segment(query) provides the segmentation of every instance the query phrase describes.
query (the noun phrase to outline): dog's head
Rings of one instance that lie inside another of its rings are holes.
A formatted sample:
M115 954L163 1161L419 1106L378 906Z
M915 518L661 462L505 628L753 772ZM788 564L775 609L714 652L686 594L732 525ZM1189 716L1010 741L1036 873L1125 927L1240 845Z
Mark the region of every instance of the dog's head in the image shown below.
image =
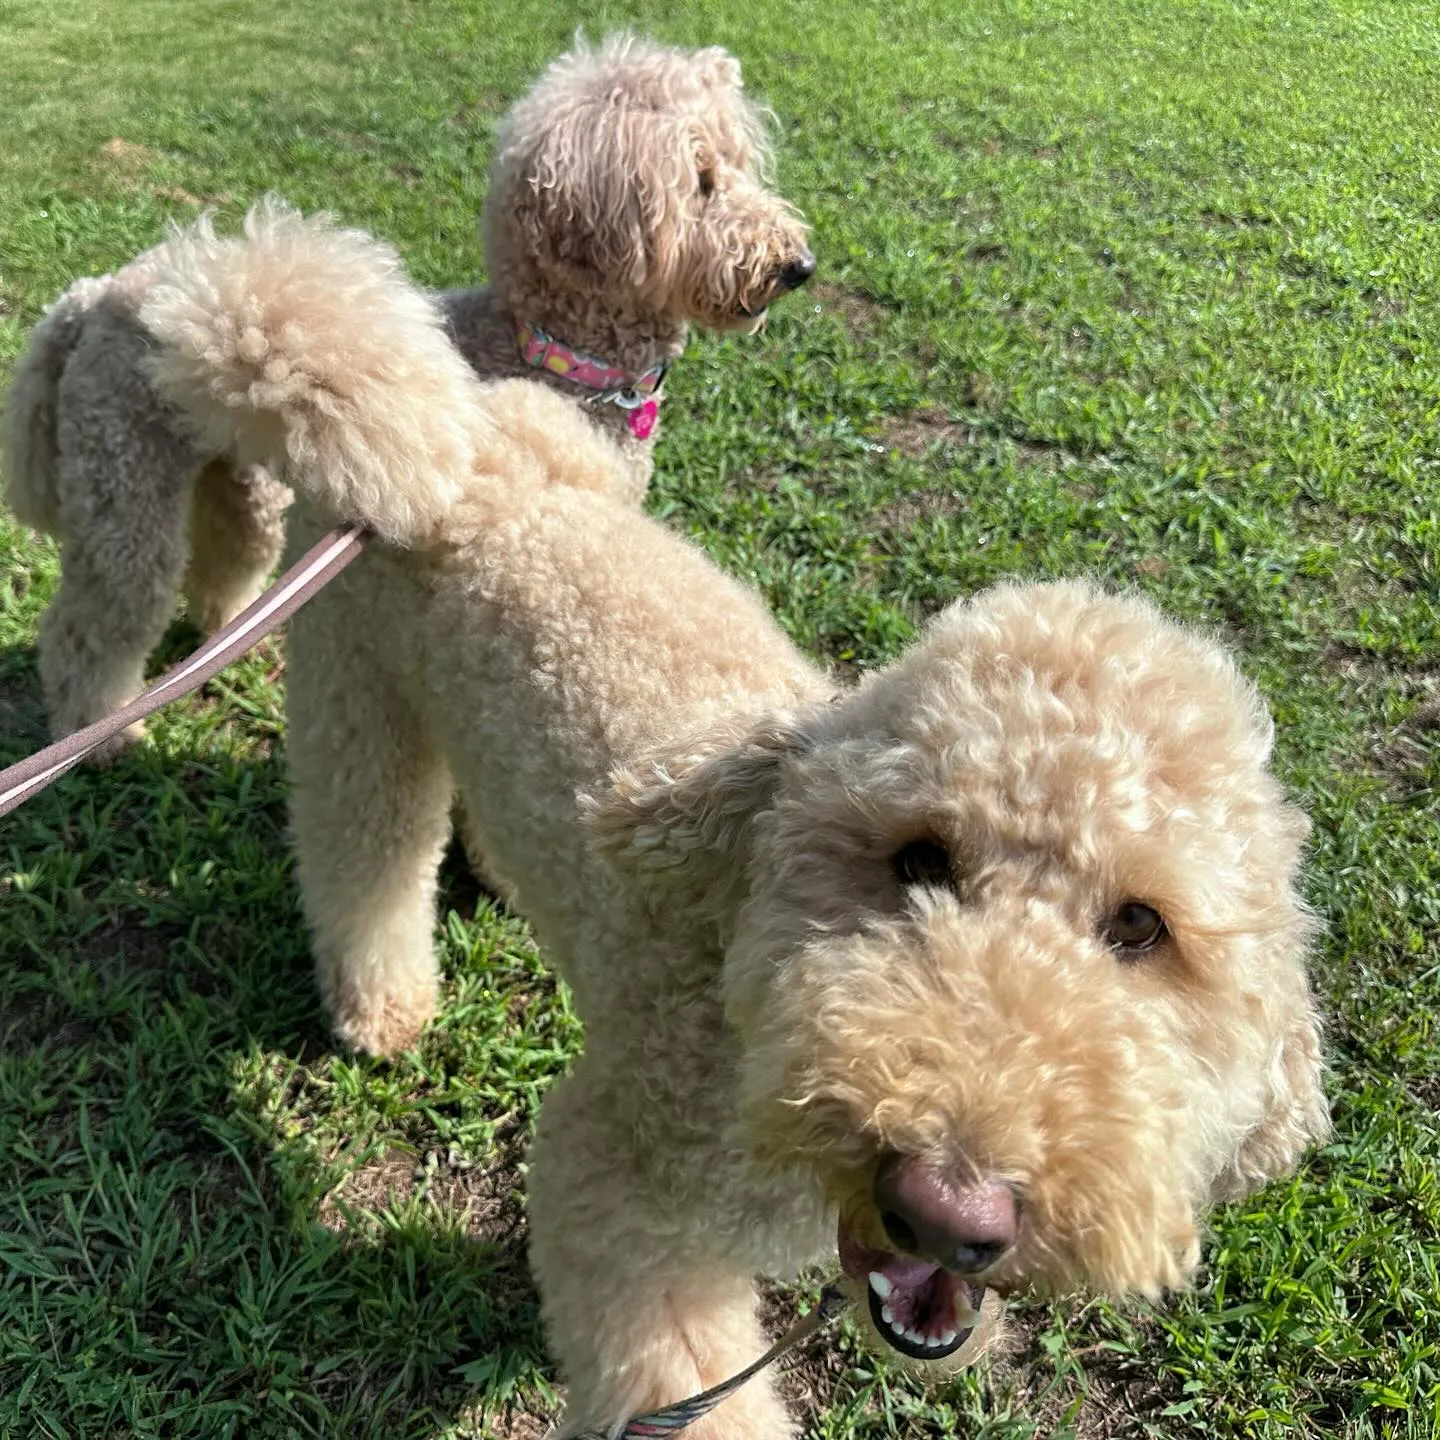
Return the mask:
M739 62L719 47L686 53L619 35L595 49L580 47L555 61L506 117L499 138L485 210L486 245L493 279L517 303L533 300L535 293L601 298L617 315L666 317L716 330L755 329L774 299L808 280L816 262L806 245L806 228L793 208L767 187L768 149L765 117L743 94Z
M1197 1260L1200 1209L1290 1170L1306 1142L1327 1132L1317 1025L1303 962L1312 924L1293 888L1307 824L1267 769L1272 727L1261 701L1218 645L1165 621L1148 603L1069 584L1001 587L941 615L911 652L831 708L758 726L687 765L623 776L597 820L620 864L677 916L709 913L723 938L726 1011L742 1042L744 1137L762 1165L808 1169L836 1203L843 1268L867 1291L876 1332L890 1347L924 1362L959 1354L983 1288L1155 1293L1184 1282Z

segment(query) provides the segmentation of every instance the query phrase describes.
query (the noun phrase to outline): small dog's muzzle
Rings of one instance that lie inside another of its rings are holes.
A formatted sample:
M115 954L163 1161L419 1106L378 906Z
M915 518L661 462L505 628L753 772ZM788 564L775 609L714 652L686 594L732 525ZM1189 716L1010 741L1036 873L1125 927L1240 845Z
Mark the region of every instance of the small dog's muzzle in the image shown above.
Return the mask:
M786 292L799 288L812 277L816 269L816 258L810 250L804 249L801 253L786 264L778 276L777 287L779 291Z

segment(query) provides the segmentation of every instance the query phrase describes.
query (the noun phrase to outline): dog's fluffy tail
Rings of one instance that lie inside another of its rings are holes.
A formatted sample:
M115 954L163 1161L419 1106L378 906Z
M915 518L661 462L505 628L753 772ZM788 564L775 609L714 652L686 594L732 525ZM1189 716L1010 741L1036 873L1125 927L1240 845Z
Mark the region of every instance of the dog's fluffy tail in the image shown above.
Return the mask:
M360 231L339 229L325 216L307 218L272 199L251 210L239 237L218 238L207 219L170 237L167 263L141 306L140 320L158 341L152 372L160 391L188 417L204 442L248 461L279 461L286 477L327 518L360 522L398 545L422 545L441 533L491 428L475 378L447 337L435 307L404 275L393 249Z
M54 534L59 526L57 419L59 389L65 366L74 348L86 314L110 285L109 277L81 279L51 304L32 331L27 349L18 362L6 401L3 424L5 499L13 513L26 525Z

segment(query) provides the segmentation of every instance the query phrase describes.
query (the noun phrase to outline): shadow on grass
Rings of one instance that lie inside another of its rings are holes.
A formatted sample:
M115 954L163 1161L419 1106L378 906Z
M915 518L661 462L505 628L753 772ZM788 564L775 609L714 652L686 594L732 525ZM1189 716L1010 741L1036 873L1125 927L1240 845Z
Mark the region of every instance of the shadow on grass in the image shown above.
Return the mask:
M154 1433L408 1437L436 1434L538 1382L542 1344L513 1176L528 1113L506 1116L499 1153L437 1144L434 1117L465 1079L421 1055L386 1067L333 1054L320 1011L285 851L282 764L274 753L213 745L178 755L170 733L105 770L73 773L0 823L0 1348L0 1433L68 1436ZM18 758L44 741L43 716L29 651L0 651L0 761Z

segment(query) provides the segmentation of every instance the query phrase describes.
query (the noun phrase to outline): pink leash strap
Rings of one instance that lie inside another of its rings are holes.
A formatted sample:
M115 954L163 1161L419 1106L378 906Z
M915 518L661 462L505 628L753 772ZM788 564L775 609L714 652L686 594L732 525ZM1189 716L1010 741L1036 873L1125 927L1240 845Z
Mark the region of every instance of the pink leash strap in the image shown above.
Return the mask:
M282 623L358 556L369 536L360 525L351 523L332 530L242 613L216 633L184 661L146 688L136 699L106 717L54 743L22 761L0 771L0 816L6 815L60 777L121 730L177 698L194 691Z

